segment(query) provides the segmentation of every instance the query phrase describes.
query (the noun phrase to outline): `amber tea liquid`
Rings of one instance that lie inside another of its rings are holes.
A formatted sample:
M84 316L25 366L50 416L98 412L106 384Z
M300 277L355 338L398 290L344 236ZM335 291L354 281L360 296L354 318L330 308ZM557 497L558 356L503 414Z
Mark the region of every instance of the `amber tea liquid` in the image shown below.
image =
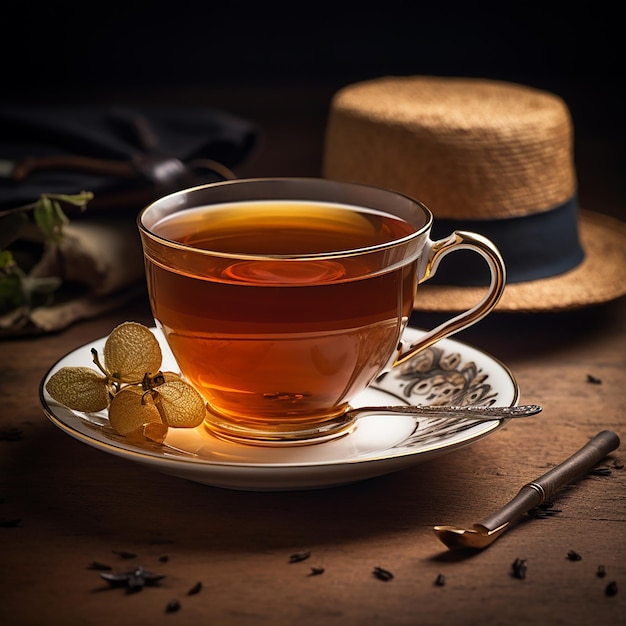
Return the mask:
M182 210L165 218L150 228L157 236L185 245L177 247L148 246L145 251L150 300L155 318L163 330L183 374L203 393L216 417L244 429L273 431L289 423L293 429L331 419L346 410L348 400L368 385L390 359L411 312L416 291L415 260L394 259L391 251L359 256L335 251L358 249L397 240L416 232L412 226L395 216L371 210L316 202L277 201L241 202Z

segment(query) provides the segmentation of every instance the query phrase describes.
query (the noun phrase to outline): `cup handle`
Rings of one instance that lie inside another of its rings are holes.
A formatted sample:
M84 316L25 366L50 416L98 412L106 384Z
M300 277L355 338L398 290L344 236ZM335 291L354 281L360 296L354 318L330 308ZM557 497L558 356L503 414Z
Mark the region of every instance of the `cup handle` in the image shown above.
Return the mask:
M491 277L489 288L483 298L471 308L436 327L428 332L405 351L401 349L393 362L394 367L403 363L420 351L429 347L438 341L472 325L484 317L494 309L501 297L505 287L506 271L503 259L497 247L487 238L479 234L465 231L455 231L445 239L434 241L428 240L422 259L424 259L419 268L419 284L434 276L441 260L449 253L463 249L468 249L478 253L486 260L489 266Z

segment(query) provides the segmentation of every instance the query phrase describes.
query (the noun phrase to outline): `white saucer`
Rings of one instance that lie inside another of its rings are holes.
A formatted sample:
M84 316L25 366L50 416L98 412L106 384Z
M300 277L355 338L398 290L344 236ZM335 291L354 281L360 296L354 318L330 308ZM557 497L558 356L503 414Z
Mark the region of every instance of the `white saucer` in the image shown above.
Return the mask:
M241 490L270 491L320 488L346 484L404 469L467 445L493 433L506 422L497 420L478 422L470 420L452 421L439 418L416 418L404 415L383 416L369 415L359 419L353 431L343 437L326 443L280 448L242 445L217 439L203 425L193 429L170 429L164 444L130 442L109 428L106 412L86 414L71 410L54 401L45 390L45 385L52 374L65 365L94 367L90 350L94 347L101 355L106 336L73 351L58 361L47 373L40 384L40 399L44 412L55 425L71 436L98 449L168 474L208 485ZM517 404L520 392L512 374L506 366L484 352L457 341L447 339L422 352L404 365L381 377L352 404L356 407L401 404L491 405L512 406ZM162 370L177 371L177 366L158 330L152 329L161 343L163 354ZM410 343L423 334L419 329L408 328L403 338Z

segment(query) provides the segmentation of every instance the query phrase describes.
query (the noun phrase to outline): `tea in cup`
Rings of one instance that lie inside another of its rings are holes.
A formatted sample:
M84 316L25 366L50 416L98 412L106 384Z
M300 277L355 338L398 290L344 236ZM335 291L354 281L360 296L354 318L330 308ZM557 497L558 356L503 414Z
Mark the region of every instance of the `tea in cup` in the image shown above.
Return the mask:
M161 329L183 375L207 400L206 426L217 436L239 442L260 445L301 444L325 441L349 432L354 421L346 415L351 401L384 371L404 362L421 350L485 317L495 306L504 289L505 268L498 250L489 240L477 234L458 231L439 241L429 239L434 216L422 203L403 194L370 186L310 178L237 179L187 189L160 198L140 212L138 223L143 246L150 303L157 327ZM418 284L433 276L443 256L460 249L473 249L487 260L492 280L484 298L472 308L426 333L419 341L405 349L401 339L419 293Z

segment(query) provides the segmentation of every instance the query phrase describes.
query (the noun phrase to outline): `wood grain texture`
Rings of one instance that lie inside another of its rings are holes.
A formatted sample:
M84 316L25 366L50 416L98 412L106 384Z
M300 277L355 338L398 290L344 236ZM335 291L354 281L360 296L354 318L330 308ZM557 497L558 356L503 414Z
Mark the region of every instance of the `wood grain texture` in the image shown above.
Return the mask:
M559 463L601 430L609 429L626 438L626 299L597 308L554 315L493 315L457 336L506 363L522 389L520 402L539 403L545 410L535 418L510 422L491 436L461 450L404 471L348 486L303 492L255 493L211 488L153 472L75 441L49 423L38 405L38 385L48 368L68 351L108 334L114 326L128 319L152 325L147 303L140 299L126 309L79 323L55 335L0 341L0 430L16 429L22 436L14 441L0 440L0 537L0 623L8 625L172 624L287 625L544 624L617 624L626 610L626 481L624 444L602 463L611 474L587 476L556 492L552 517L523 520L484 551L473 555L450 553L431 531L434 524L472 524L506 502L521 486ZM242 101L239 94L202 94L203 101L217 101L257 118L267 132L261 149L239 173L243 175L317 175L328 91L290 95L265 93ZM132 594L107 587L91 563L106 563L119 572L136 565L167 575L160 585ZM511 566L517 557L527 561L526 579L512 577ZM423 328L437 323L437 315L419 315L412 323ZM385 583L372 574L377 565L395 576ZM310 550L309 559L289 564L290 554ZM175 598L181 603L177 616L166 613L166 605ZM609 582L617 581L618 593L610 598L604 591ZM579 562L567 559L570 549L583 556ZM200 580L203 589L195 595L186 594ZM119 550L137 554L132 560L119 557ZM321 575L310 576L312 566L325 569ZM607 570L604 579L595 574L600 564ZM601 385L588 382L588 374L601 379ZM441 573L446 584L434 584Z

